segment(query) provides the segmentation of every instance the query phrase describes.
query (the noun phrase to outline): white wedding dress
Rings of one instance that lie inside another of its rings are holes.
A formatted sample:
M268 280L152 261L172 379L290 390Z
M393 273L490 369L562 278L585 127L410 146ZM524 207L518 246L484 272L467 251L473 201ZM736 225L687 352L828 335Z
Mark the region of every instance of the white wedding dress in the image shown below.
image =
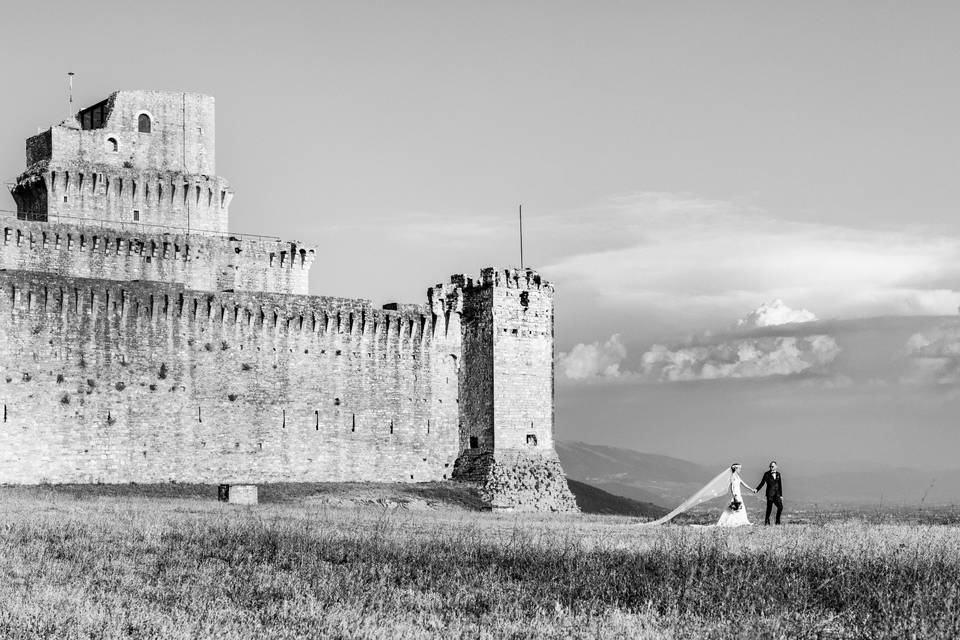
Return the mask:
M748 519L746 508L741 495L741 476L737 473L730 473L729 489L730 499L727 506L721 514L717 524L720 527L735 527L751 524Z
M740 488L742 482L738 473L733 473L730 468L726 468L700 490L676 508L664 516L656 520L639 524L639 526L648 526L665 524L676 516L706 501L727 495L731 497L716 526L732 527L750 524L744 507ZM741 503L739 510L732 510L729 505L735 500Z

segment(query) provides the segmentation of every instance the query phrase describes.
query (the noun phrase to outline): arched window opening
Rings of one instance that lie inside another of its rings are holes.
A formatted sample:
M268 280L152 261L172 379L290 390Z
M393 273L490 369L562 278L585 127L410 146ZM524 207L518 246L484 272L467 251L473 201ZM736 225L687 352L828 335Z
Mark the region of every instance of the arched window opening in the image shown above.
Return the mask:
M107 147L108 151L114 152L118 152L118 143L116 139L112 137L107 139Z
M145 114L140 114L138 117L138 131L141 133L151 133L151 120L149 115Z

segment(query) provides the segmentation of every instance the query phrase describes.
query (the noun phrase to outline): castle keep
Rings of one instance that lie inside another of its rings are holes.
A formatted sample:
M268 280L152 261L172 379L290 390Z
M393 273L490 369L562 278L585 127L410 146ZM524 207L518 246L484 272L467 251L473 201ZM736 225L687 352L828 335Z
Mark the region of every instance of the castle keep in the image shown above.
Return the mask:
M0 483L180 482L219 483L464 480L478 482L483 496L496 508L576 511L553 445L553 287L532 270L483 269L478 279L456 276L427 290L425 303L375 307L367 300L308 295L308 275L316 250L301 243L232 234L227 229L233 190L216 172L214 99L198 94L150 91L122 91L26 141L27 168L10 188L18 213L2 220L0 251L0 359L3 420L0 424Z

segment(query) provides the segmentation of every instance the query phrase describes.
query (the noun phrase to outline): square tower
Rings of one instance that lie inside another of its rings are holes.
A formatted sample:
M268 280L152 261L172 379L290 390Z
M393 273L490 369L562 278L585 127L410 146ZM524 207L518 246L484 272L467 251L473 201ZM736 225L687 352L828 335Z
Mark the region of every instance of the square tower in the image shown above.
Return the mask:
M102 228L184 233L189 231L226 233L228 226L228 207L234 193L225 180L215 175L215 98L195 93L159 91L118 91L65 121L26 140L26 170L11 188L20 219L71 224L93 223Z
M460 408L461 454L455 470L455 477L482 482L486 498L498 508L576 511L576 505L567 485L554 446L554 331L553 286L532 269L487 269L482 270L480 282L458 281L463 288L462 346L463 364L460 370Z

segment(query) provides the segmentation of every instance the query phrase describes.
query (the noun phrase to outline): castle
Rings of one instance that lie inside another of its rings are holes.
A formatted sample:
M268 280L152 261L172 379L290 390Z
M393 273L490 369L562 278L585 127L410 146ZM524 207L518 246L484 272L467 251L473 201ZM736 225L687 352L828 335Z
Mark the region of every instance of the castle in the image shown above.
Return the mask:
M153 91L120 91L26 141L26 170L10 188L18 214L4 219L0 249L0 355L3 420L0 426L0 483L242 483L352 481L401 482L460 480L477 482L483 497L495 508L576 511L554 448L553 287L531 269L483 269L478 279L455 276L428 289L425 304L389 304L377 309L367 300L308 295L308 274L317 251L306 244L228 232L229 209L234 193L227 181L216 175L214 98L200 94Z

